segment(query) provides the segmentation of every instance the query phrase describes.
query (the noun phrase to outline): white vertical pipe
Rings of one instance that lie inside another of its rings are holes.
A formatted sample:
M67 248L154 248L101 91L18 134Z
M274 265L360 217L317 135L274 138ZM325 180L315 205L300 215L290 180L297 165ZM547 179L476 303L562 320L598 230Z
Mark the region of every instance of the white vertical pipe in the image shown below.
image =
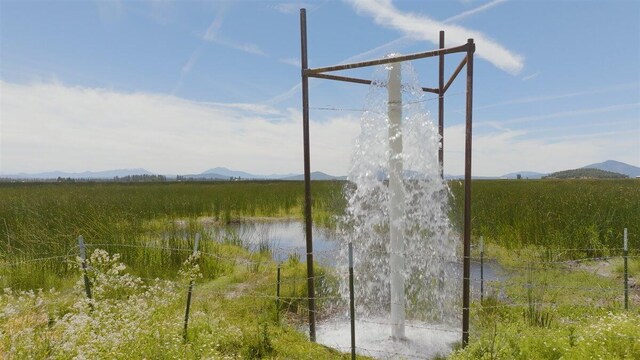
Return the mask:
M389 71L388 86L389 145L390 149L389 159L390 221L390 246L391 250L390 259L391 277L390 282L392 339L405 339L405 307L404 284L404 250L403 227L404 205L402 145L401 119L402 115L401 80L401 63L392 63Z

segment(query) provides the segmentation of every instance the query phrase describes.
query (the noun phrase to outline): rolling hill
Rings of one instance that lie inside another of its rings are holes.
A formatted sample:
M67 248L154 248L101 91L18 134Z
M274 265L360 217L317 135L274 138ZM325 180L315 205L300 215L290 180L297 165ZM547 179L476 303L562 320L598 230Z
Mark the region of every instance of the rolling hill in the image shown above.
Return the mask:
M640 167L638 167L621 162L613 160L608 160L603 162L591 164L583 167L584 168L598 169L601 170L618 173L626 175L630 177L635 177L640 176Z
M628 175L614 172L591 168L582 168L578 169L574 169L556 172L543 177L549 179L613 179L628 178Z

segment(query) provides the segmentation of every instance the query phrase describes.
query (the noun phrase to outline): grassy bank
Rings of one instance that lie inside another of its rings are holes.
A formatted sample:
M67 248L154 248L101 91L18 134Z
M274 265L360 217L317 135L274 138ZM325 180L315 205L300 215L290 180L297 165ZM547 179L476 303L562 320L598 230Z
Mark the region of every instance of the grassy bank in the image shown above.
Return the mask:
M621 258L599 258L581 261L557 261L548 257L548 253L538 246L509 251L496 245L490 245L486 250L487 256L500 259L503 265L500 271L502 278L485 283L485 293L482 302L477 292L471 306L471 322L470 343L468 347L453 354L450 358L455 360L472 359L640 359L640 289L632 286L629 291L629 309L625 310ZM638 277L638 258L631 258L630 278Z
M267 253L252 254L241 248L228 247L225 251L218 254L217 261L225 264L229 271L212 280L201 278L205 271L200 267L210 255L202 254L196 257L187 257L173 281L144 279L131 274L118 256L99 249L92 252L88 260L92 297L90 301L85 294L79 263L74 263L72 279L77 281L74 286L55 291L17 291L6 289L0 296L0 356L4 358L93 359L129 359L133 358L174 359L254 359L269 358L292 359L348 359L348 356L308 341L305 335L288 324L296 324L305 315L301 305L286 300L302 297L306 291L304 267L294 258L282 265L285 281L281 289L282 299L278 307L275 298L275 266ZM195 280L188 331L184 337L184 315L188 283ZM262 257L261 266L255 266L258 257ZM320 293L324 287L318 284Z
M284 266L283 298L277 312L274 298L275 268L267 247L252 250L237 233L214 239L206 227L253 218L284 217L302 219L303 187L302 182L216 182L208 183L154 183L0 184L0 286L13 289L0 297L2 342L1 356L68 358L81 354L100 359L110 346L137 357L160 358L342 358L339 354L307 342L291 324L303 325L306 318L306 286L304 265L294 256ZM607 358L637 358L640 335L637 289L633 292L630 312L622 309L621 262L619 258L574 263L569 260L620 256L623 228L628 228L631 254L637 257L640 228L640 182L633 180L552 180L530 181L481 180L473 183L473 241L484 235L488 257L497 258L510 273L509 278L494 287L483 302L473 302L471 346L451 356L455 359L546 359L598 357ZM97 289L94 312L89 311L76 263L78 235L83 235L90 251L100 248L121 255L117 261L128 267L104 278L91 278ZM332 227L344 204L341 193L344 182L313 182L314 222L323 226ZM196 232L203 234L197 266L202 277L197 279L187 344L182 341L182 320L186 296L185 259L190 255ZM452 181L451 223L461 230L463 194L461 182ZM320 283L316 283L318 294L330 297L335 285ZM610 273L603 275L593 268L609 261ZM638 276L638 258L631 258L631 276ZM54 294L29 290L57 288Z

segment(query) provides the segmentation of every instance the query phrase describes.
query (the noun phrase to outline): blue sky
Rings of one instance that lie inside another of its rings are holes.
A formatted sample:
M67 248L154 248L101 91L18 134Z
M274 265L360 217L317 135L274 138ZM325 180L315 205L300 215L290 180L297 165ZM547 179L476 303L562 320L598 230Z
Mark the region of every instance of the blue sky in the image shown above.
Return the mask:
M438 29L445 29L449 46L459 45L472 36L478 46L474 85L474 175L495 175L524 170L551 172L614 158L640 167L640 1L414 1L362 0L302 2L254 1L0 1L0 173L99 170L142 167L156 173L197 173L217 165L262 174L302 172L302 155L299 52L299 7L308 8L309 60L311 68L381 57L390 52L410 53L433 49ZM359 131L360 112L367 90L366 86L311 79L312 169L342 176L347 170L353 142ZM446 100L445 173L462 174L464 85L462 78L451 87ZM437 64L433 59L413 62L423 86L437 86ZM344 74L371 78L373 68ZM447 58L447 72L452 72L461 57ZM428 110L436 115L437 101L425 101Z

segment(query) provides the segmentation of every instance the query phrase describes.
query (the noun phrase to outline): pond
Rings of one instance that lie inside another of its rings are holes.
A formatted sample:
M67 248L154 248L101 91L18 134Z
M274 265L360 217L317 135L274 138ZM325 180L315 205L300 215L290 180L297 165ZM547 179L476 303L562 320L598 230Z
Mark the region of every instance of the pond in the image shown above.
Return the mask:
M208 230L214 239L222 239L229 237L234 237L242 240L243 245L251 249L257 249L261 246L265 246L270 249L276 261L286 261L288 257L294 254L299 257L302 262L306 261L306 245L304 223L298 220L270 220L268 221L247 221L212 227ZM339 240L335 231L328 229L314 226L312 231L313 237L314 260L324 265L335 266L339 249ZM485 261L483 272L485 281L501 281L505 279L505 273L498 263L494 261ZM479 289L480 285L480 263L472 260L471 269L472 288ZM453 267L461 264L452 264Z
M268 248L272 253L275 261L286 261L290 255L298 255L301 261L306 261L306 242L303 222L298 220L270 220L266 221L247 221L211 227L210 234L214 239L236 238L241 239L243 245L251 249ZM335 233L331 230L314 226L312 231L313 239L314 260L326 265L335 265L335 257L323 256L338 251L338 244Z

